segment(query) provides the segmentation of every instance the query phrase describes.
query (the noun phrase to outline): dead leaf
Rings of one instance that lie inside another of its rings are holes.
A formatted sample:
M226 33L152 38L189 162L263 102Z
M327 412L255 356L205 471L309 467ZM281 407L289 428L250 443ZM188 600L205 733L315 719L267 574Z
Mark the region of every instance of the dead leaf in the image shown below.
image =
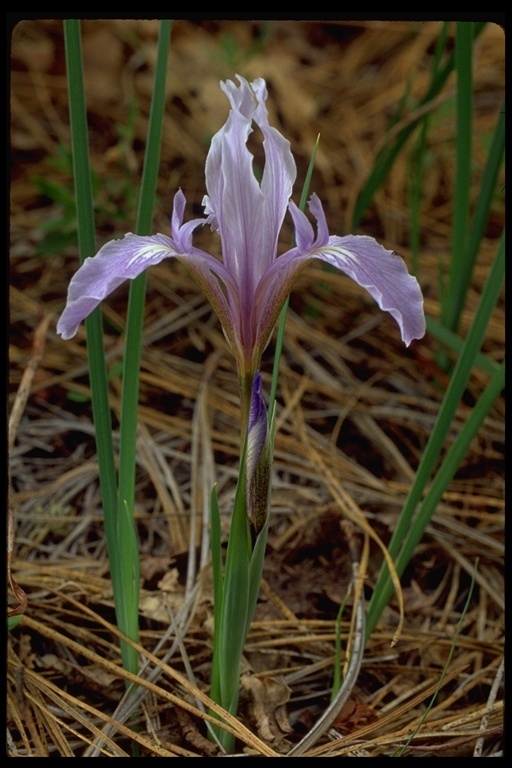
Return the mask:
M289 733L293 730L288 721L285 704L289 701L291 691L283 678L275 677L269 677L259 678L250 674L243 674L241 680L242 686L250 696L253 716L258 728L258 733L261 739L268 742L274 742L282 737L282 733Z
M353 731L371 723L376 722L379 718L375 709L366 703L348 700L342 709L338 717L333 724L333 727L347 734Z

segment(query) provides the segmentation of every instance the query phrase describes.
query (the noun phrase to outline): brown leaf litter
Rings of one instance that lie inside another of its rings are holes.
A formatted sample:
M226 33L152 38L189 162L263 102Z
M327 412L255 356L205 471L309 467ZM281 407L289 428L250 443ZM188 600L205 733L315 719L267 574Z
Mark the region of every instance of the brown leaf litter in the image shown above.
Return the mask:
M178 266L164 263L149 273L141 375L135 511L141 547L141 669L135 698L127 697L114 618L92 423L84 330L64 344L54 330L78 256L66 218L66 189L72 200L72 180L62 152L70 140L62 21L24 21L13 30L11 58L10 451L10 611L24 618L8 636L8 752L10 757L129 756L135 742L142 756L212 756L217 749L206 737L206 722L215 706L208 698L213 618L207 539L209 491L216 480L226 533L236 477L238 449L238 396L233 361L216 319L190 279ZM240 714L228 720L241 755L285 756L316 723L330 703L338 616L351 579L352 560L341 522L350 520L362 554L365 592L371 594L383 556L377 542L388 542L437 414L448 379L437 366L436 343L430 335L404 350L392 320L377 312L362 290L343 276L312 266L292 293L280 381L271 530L261 595L244 656ZM501 398L491 411L442 500L402 580L403 626L395 596L366 644L359 680L337 718L303 756L390 756L414 734L407 756L469 756L500 754L503 738L504 566L504 402ZM228 112L217 82L236 73L268 80L271 119L291 141L301 185L316 136L322 135L311 187L324 202L331 231L348 231L355 202L405 89L413 100L426 92L439 22L175 22L173 26L155 230L166 232L174 189L183 187L191 210L198 210L204 191L204 163L210 139ZM97 242L133 229L149 110L158 26L155 20L91 20L82 25L92 164L97 180ZM429 109L435 122L428 135L429 163L422 184L420 277L428 316L439 318L438 270L450 252L454 173L453 77ZM475 44L474 198L504 90L503 30L490 24ZM410 259L407 152L402 152L359 227ZM120 392L119 367L127 292L124 286L104 306L114 443L117 447ZM460 326L464 335L472 320L504 220L503 201L497 199L487 228ZM483 352L497 362L504 354L504 303L499 304L487 331ZM455 417L453 438L488 381L487 374L475 369ZM477 560L476 586L445 676L441 681ZM342 650L349 643L354 602L350 596L340 619ZM265 388L269 389L272 344L261 366ZM210 249L213 237L205 229L197 235ZM43 181L59 186L57 199ZM285 227L283 248L292 235Z

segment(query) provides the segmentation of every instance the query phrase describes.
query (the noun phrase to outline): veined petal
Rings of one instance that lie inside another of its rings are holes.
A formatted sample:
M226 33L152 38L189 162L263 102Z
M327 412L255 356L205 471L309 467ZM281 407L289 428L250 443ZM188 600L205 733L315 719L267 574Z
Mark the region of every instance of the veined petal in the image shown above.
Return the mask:
M229 340L238 356L242 356L239 322L239 313L232 311L237 302L237 289L232 277L222 263L206 252L190 247L190 252L184 253L181 246L188 244L188 233L181 232L182 243L177 244L172 238L159 234L147 238L129 233L119 240L112 241L104 245L96 256L86 259L70 281L66 306L57 324L57 332L66 340L75 335L81 322L113 291L126 279L134 279L150 266L157 264L166 258L175 257L187 267L212 305L222 324ZM230 297L229 305L220 283ZM182 226L181 230L187 230L190 222Z
M296 168L288 141L269 125L265 102L267 95L265 81L259 79L250 84L244 78L237 76L240 86L231 81L220 83L232 106L226 123L213 138L206 162L206 182L208 194L204 202L211 227L221 234L224 263L238 283L243 305L247 306L261 277L275 259L278 237L296 174ZM262 130L265 159L261 187L254 174L252 156L246 145L254 121Z
M393 251L385 249L371 237L350 235L343 237L330 237L327 244L310 252L312 257L321 259L347 274L370 293L381 309L390 313L399 326L403 341L408 347L412 340L424 337L426 327L424 314L422 293L416 278L410 275L402 258Z
M291 201L289 208L294 222L297 247L282 255L267 273L259 288L259 302L262 307L276 302L292 288L294 282L309 259L318 258L332 265L349 276L368 291L382 310L389 312L399 325L402 338L407 346L416 338L421 338L425 332L425 322L422 293L416 278L410 275L402 258L393 251L386 249L370 237L349 235L344 237L329 236L324 212L319 198L314 194L309 201L309 208L317 220L317 233L315 238L314 229L304 213ZM259 317L263 317L264 313L261 308ZM260 321L260 328L267 324Z
M57 324L57 332L66 340L75 335L81 322L100 304L102 300L127 279L133 279L150 266L158 263L166 258L177 255L172 240L166 236L158 234L150 237L142 237L129 233L121 239L109 242L102 247L95 257L88 257L70 281L66 306Z
M173 211L171 219L171 233L174 246L178 252L185 253L189 253L197 250L192 247L192 235L194 230L198 227L208 223L208 218L197 218L183 224L184 212L187 199L180 188L175 195L173 205Z
M289 204L289 210L293 220L295 231L295 239L298 251L304 253L326 244L328 240L329 236L327 224L321 201L314 192L308 202L308 206L315 217L317 221L317 234L315 235L313 227L304 212L300 210L296 204L291 200Z

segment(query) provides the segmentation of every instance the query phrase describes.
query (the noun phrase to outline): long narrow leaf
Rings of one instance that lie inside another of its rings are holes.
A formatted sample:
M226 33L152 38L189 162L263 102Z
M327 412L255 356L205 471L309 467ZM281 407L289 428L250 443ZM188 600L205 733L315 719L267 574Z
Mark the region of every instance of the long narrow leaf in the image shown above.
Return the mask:
M214 644L212 660L212 669L210 679L210 695L213 700L219 703L221 702L221 691L220 687L221 675L220 634L223 598L223 581L221 528L220 513L216 484L212 489L210 501L210 542L212 565L213 593L214 621Z
M434 470L442 451L447 430L452 421L480 349L493 310L499 296L503 281L505 257L505 239L503 235L470 329L465 340L462 352L453 373L434 427L426 446L416 474L415 479L407 498L388 548L391 556L395 559L409 536L419 533L411 534L411 525L426 486ZM387 567L385 564L379 576L369 607L367 626L367 633L371 633L392 593L393 589Z
M472 74L473 26L471 22L457 22L455 52L455 59L457 78L456 107L457 112L456 125L456 163L452 242L448 291L442 295L441 317L444 325L454 331L458 324L458 317L454 311L464 303L465 295L465 288L469 281L471 266L466 260L466 246L470 216L470 199L472 152L473 81ZM462 279L463 274L468 276Z
M473 408L464 425L445 457L437 473L419 510L415 523L396 560L396 567L399 574L403 572L433 515L448 485L451 481L489 412L502 391L505 383L505 363L503 362L495 373L484 391Z
M226 710L233 714L237 712L240 680L240 664L246 636L247 616L249 593L249 565L251 549L251 542L245 502L244 474L245 451L244 449L233 509L226 558L220 627L216 627L215 641L218 646L220 703ZM219 740L225 751L231 751L233 747L233 736L225 731L219 730L217 734Z
M383 147L375 160L371 171L357 198L352 219L352 229L357 230L362 218L372 201L376 193L386 178L396 158L411 135L423 117L419 108L419 116L404 127L399 133L391 145ZM454 55L450 54L444 66L440 70L435 72L425 96L419 101L418 108L427 104L435 98L440 92L454 68ZM486 25L483 21L474 24L474 39L480 34Z
M460 354L464 345L464 341L459 336L428 316L426 319L427 331L438 341L458 354ZM475 366L487 374L492 375L497 371L500 365L485 354L479 353L475 359Z
M449 309L447 311L447 325L457 332L465 298L470 284L472 273L488 218L497 178L504 154L505 136L505 106L504 104L497 121L490 150L481 183L479 193L468 236L464 255L457 278L460 288L454 295L450 295Z
M118 620L122 631L132 639L137 640L138 630L139 552L134 515L136 443L140 360L142 340L142 332L146 285L146 272L131 282L127 316L126 340L123 370L123 384L120 426L120 446L118 528L121 565L124 591L123 614ZM155 75L137 219L137 234L144 235L150 232L155 201L166 90L166 76L171 24L170 20L163 20L160 27ZM122 647L125 663L131 671L137 671L137 654L131 646L125 643Z
M86 110L83 77L80 20L67 18L64 22L65 43L69 96L69 106L79 251L81 263L96 252L93 204ZM112 441L111 419L108 397L108 386L103 344L101 312L98 307L85 321L92 404L100 483L104 513L106 542L110 560L115 563L116 538L117 482ZM119 578L116 568L112 565L112 578L115 595L119 590Z

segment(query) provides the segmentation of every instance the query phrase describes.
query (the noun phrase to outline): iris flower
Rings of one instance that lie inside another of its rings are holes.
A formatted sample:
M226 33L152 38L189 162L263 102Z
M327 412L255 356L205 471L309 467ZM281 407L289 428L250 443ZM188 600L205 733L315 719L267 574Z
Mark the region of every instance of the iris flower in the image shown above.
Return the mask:
M319 259L341 270L366 289L382 309L390 313L397 322L405 345L424 335L425 327L422 294L415 278L409 275L404 261L392 251L384 248L369 236L330 236L321 202L314 193L309 201L309 210L316 223L315 230L307 217L291 199L297 169L288 141L270 124L266 107L267 91L265 81L259 77L251 83L237 75L238 84L230 80L220 85L231 105L225 125L213 136L205 167L207 193L203 201L205 216L184 222L185 197L181 189L175 193L170 235L139 236L129 233L104 245L95 257L87 258L70 282L66 306L58 322L57 331L65 340L74 336L82 320L125 280L135 278L149 267L167 258L175 258L188 269L210 302L217 315L236 358L240 379L249 391L281 309L297 279L312 259ZM205 223L221 236L222 261L192 244L194 230ZM266 161L259 182L253 170L253 157L246 145L254 124L260 129ZM277 255L278 238L287 210L291 216L295 230L295 246L281 255Z

